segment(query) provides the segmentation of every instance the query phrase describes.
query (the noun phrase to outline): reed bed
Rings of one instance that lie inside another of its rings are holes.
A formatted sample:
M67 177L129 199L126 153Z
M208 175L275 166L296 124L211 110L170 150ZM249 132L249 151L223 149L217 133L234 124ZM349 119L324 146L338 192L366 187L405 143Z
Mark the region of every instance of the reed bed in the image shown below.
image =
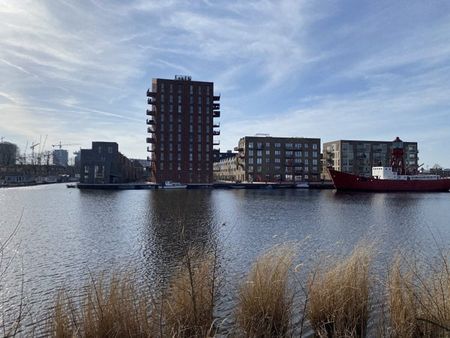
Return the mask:
M329 265L327 269L320 267L313 272L308 285L309 304L308 304L306 316L317 335L321 337L361 337L365 336L368 318L369 308L369 294L371 287L371 279L369 275L369 270L371 262L372 251L359 244L349 256Z
M293 298L293 293L288 289L289 275L289 271L291 267L294 255L293 250L285 246L279 246L272 249L257 259L252 268L246 280L239 290L238 303L235 315L237 324L240 330L244 332L247 337L281 337L286 335L290 328L292 314Z
M294 305L295 289L299 286L292 267L295 252L289 246L276 246L258 258L238 290L233 326L226 329L237 336L254 337L289 337L303 331L303 320L295 323L292 319L294 313L306 318L317 337L364 337L369 335L367 329L370 310L369 299L374 296L373 279L370 274L373 251L369 246L363 244L356 246L349 256L337 258L306 273L310 275L305 291L306 300L301 309ZM159 297L155 298L137 287L134 276L118 275L107 278L92 278L83 290L81 298L71 297L67 291L59 292L50 313L47 328L48 335L56 337L208 337L216 335L214 312L219 285L217 255L191 248ZM395 259L389 271L386 286L386 307L387 319L379 336L393 337L450 337L450 274L448 257L443 255L440 260L420 263L416 260Z
M167 329L166 333L171 336L182 337L205 337L213 335L213 313L218 281L217 274L217 258L213 255L209 255L205 258L198 250L190 250L187 255L183 265L173 279L170 286L166 300L163 301L163 315Z
M401 265L401 259L397 258L392 267L388 281L388 298L390 326L390 337L450 337L450 276L448 255L441 255L440 259L433 264L427 264L426 270L419 268L418 264L405 261Z
M85 294L79 301L75 301L64 291L59 291L49 325L49 331L52 336L60 338L67 337L152 337L155 331L151 316L154 303L138 289L132 279L124 276L113 276L109 283L105 283L102 277L97 281L92 280L85 288Z

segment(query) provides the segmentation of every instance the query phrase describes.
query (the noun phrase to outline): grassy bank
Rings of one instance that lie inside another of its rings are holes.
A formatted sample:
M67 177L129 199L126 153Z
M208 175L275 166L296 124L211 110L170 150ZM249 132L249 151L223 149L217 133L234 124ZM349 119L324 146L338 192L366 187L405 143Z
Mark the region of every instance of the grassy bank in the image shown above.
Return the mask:
M276 246L256 259L245 278L240 282L235 294L236 304L235 309L227 320L227 331L231 336L246 337L281 337L300 336L307 326L318 337L363 337L376 335L387 337L450 337L450 268L447 255L442 255L433 261L425 262L397 257L388 268L385 280L376 280L370 271L375 252L366 245L358 245L348 256L331 256L306 272L307 278L298 278L298 265L294 268L296 252L290 246ZM223 329L214 316L220 289L217 254L192 248L186 255L182 263L162 292L157 295L151 295L137 287L136 279L126 275L101 276L90 280L80 293L84 296L73 298L75 290L62 290L55 297L55 305L48 313L45 332L54 337L207 337L215 335ZM375 303L383 303L382 314L370 306ZM374 291L376 282L385 291L381 293ZM372 331L368 334L368 323L371 323Z

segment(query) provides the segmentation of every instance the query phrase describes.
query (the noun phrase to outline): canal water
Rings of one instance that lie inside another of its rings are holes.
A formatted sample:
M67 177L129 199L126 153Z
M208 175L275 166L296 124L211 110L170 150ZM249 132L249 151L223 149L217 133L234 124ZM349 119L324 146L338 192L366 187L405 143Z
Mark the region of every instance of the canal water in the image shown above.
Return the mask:
M3 244L10 235L14 234L3 251L1 259L0 301L1 313L13 313L22 299L27 310L36 317L55 300L55 290L61 287L80 288L91 274L131 270L141 277L145 284L158 285L168 278L186 253L189 245L215 245L219 247L224 290L220 303L219 316L230 317L238 282L242 280L255 258L273 245L289 242L296 247L298 254L297 261L308 267L326 254L337 255L348 253L360 240L375 244L376 269L381 271L387 267L392 256L397 251L435 255L439 247L446 249L450 243L450 193L419 194L415 193L338 193L331 190L163 190L104 191L69 189L63 184L18 188L0 189L0 239Z

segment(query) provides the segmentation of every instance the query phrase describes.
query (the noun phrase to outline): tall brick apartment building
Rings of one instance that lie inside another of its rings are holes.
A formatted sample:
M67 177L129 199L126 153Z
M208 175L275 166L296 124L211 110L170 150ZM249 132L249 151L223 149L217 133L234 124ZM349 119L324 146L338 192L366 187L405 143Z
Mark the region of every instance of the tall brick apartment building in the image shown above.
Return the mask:
M158 183L169 181L185 183L211 183L213 179L213 162L219 151L213 148L220 143L214 137L220 135L219 124L215 119L220 117L220 96L214 95L214 84L210 82L192 81L190 76L175 76L175 80L165 79L152 79L152 88L147 91L149 109L147 109L147 130L149 134L147 138L149 157L151 163L152 181Z

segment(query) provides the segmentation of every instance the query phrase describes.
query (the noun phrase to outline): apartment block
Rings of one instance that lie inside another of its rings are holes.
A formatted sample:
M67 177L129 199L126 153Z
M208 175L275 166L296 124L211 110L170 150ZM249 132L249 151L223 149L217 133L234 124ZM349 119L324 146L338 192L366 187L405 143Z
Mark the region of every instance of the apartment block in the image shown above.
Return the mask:
M240 139L237 147L234 149L238 151L238 164L244 172L243 181L254 182L285 182L318 181L320 177L320 138L284 137L273 137L266 135L258 135L256 136L247 136Z
M238 154L230 151L224 153L220 153L220 159L218 162L214 162L213 166L214 178L215 181L223 181L240 182L245 180L244 175L245 173L242 167L238 163Z
M119 152L117 142L92 142L92 149L81 149L80 154L80 183L99 184L136 182L141 179L143 174L143 166L137 161L132 161Z
M150 154L148 158L151 162L151 181L158 183L162 183L166 181L171 181L185 183L211 183L213 179L213 161L218 158L219 149L215 149L221 142L216 138L220 135L218 118L220 117L220 96L214 94L214 82L193 81L190 76L176 76L172 79L152 79L152 88L147 91L148 103L150 107L147 111L147 130L149 134L147 141L148 145L147 150Z
M373 166L390 166L393 141L379 141L357 140L339 140L331 142L327 142L323 144L323 155L324 163L323 172L324 178L329 178L326 167L330 166L339 171L365 176L371 176ZM417 171L418 167L418 147L417 142L403 142L404 158L404 162L407 173L412 173Z

